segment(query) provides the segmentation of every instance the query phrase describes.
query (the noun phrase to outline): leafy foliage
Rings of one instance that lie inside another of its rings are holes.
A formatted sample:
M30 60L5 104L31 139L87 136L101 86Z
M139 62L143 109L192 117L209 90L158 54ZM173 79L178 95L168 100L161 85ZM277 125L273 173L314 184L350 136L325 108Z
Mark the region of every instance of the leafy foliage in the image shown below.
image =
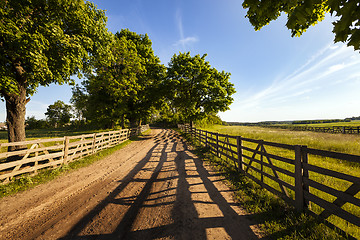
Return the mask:
M30 100L28 96L34 94L39 86L47 86L53 83L61 84L72 83L71 76L76 74L80 77L82 73L91 73L94 61L95 60L105 66L112 58L108 47L113 38L106 28L106 18L103 10L98 10L93 3L81 0L71 1L45 0L23 0L13 1L5 0L0 2L0 97L6 99L7 121L9 128L9 141L20 141L25 140L25 105Z
M190 122L203 119L208 115L228 110L230 105L233 101L232 95L235 91L233 84L229 82L230 74L223 71L220 72L210 66L209 62L205 61L206 54L202 56L198 55L191 57L189 52L173 56L169 64L167 80L165 84L168 90L171 103L176 112L179 112L184 121Z
M55 127L62 126L67 123L69 123L72 116L71 112L72 108L71 106L66 104L62 101L58 100L53 104L48 106L47 111L45 114L50 124Z
M243 5L244 9L248 9L246 17L249 18L250 23L254 26L255 30L259 30L273 20L276 20L282 12L286 13L288 17L287 28L291 30L292 36L299 36L311 26L316 24L324 19L326 13L330 13L340 18L333 22L335 37L334 42L347 42L347 46L353 46L355 50L360 50L360 5L359 1L341 0L330 0L326 1L320 0L307 0L303 1L295 0L281 0L277 1L265 0L244 0Z
M38 120L34 117L36 116L31 116L33 117L28 117L25 122L26 126L26 129L42 129L48 127L48 123L47 121L43 119Z
M81 74L81 71L90 72L92 62L95 57L102 60L108 56L107 42L111 36L105 27L106 23L106 18L103 10L98 10L92 2L70 1L45 0L31 1L27 0L13 1L4 0L0 4L0 78L2 95L16 92L21 84L18 80L17 72L13 69L17 67L22 69L27 92L27 95L32 95L39 85L46 86L52 83L62 84L71 82L69 77L74 74Z
M160 101L161 95L158 94L158 86L165 73L165 67L160 62L159 58L153 53L151 40L147 36L135 33L125 29L115 35L115 39L111 47L114 60L109 67L105 68L99 65L95 75L89 76L88 80L84 83L88 96L88 111L87 119L88 119L103 127L111 128L118 124L123 126L129 123L136 124L140 124L141 120L147 120L150 116L153 108Z

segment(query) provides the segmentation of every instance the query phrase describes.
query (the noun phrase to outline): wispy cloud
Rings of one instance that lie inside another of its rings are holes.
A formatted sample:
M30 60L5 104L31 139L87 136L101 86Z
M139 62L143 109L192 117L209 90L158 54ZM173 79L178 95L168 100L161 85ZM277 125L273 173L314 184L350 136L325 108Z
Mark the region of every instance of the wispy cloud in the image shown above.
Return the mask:
M184 52L186 48L187 47L191 44L199 41L198 37L194 36L189 37L185 37L184 32L182 17L181 11L179 8L176 12L175 18L176 22L180 37L180 39L174 43L174 46L179 47L181 47Z
M299 106L305 105L304 101L308 101L307 103L309 108L316 105L325 98L329 105L340 101L340 96L341 92L337 92L338 87L344 89L344 86L360 79L360 59L352 49L343 44L335 45L329 44L309 58L309 60L292 72L290 70L282 79L275 79L266 87L258 91L239 98L232 108L239 112L247 112L251 110L257 109L257 117L263 111L264 113L271 108L276 109L283 109L287 106L289 111L295 108L294 105ZM331 91L331 93L326 92Z

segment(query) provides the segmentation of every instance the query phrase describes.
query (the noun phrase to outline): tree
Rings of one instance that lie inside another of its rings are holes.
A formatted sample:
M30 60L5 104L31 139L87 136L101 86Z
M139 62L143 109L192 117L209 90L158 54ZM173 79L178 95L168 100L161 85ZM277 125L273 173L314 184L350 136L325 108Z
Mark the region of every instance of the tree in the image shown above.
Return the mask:
M89 76L87 81L84 84L88 97L88 119L96 123L96 125L107 128L112 128L117 124L124 126L128 121L132 125L140 125L141 121L150 118L152 109L157 105L160 105L159 102L161 95L158 89L160 83L164 77L166 68L161 64L159 58L154 55L151 41L147 35L138 34L125 29L120 32L115 34L115 40L111 48L114 60L109 67L104 68L99 66L95 75Z
M169 63L167 80L165 88L169 90L172 107L176 109L175 112L179 112L185 121L191 123L196 120L200 120L204 118L208 115L228 110L230 105L233 101L232 95L235 91L233 84L229 82L230 74L223 71L220 72L210 66L209 62L205 61L206 54L201 57L198 55L191 57L189 52L187 53L179 53L179 55L174 55Z
M117 124L124 125L127 114L127 99L136 97L139 86L137 82L138 80L138 75L145 71L143 64L137 53L135 44L123 37L116 37L112 44L111 49L114 59L110 66L106 67L103 67L99 64L94 75L89 75L84 84L88 97L87 106L87 119L94 123L99 127L108 128L113 128Z
M8 138L9 142L25 140L25 115L26 105L39 86L47 86L52 83L63 84L72 82L70 77L76 73L81 78L81 73L91 73L94 58L106 64L111 58L109 54L108 46L112 36L106 29L106 19L104 11L98 10L94 4L83 0L69 1L47 0L20 0L16 1L2 0L0 4L0 96L5 99L6 103L8 131ZM9 147L10 151L15 149Z
M340 18L333 22L333 31L335 34L334 42L347 42L347 46L353 46L355 50L360 50L360 6L358 0L330 0L326 1L320 0L307 0L303 1L295 0L291 1L285 0L274 1L268 0L244 0L243 5L244 9L248 9L246 17L249 18L250 23L254 26L255 30L259 30L273 20L276 20L283 11L288 17L286 27L291 30L292 36L299 36L311 26L316 24L320 21L324 19L326 13L330 13Z
M48 106L47 111L45 114L47 117L48 122L54 127L58 127L62 126L67 123L69 123L72 116L71 112L72 108L71 106L66 104L63 101L59 100L55 102L54 103L54 104Z
M127 99L128 115L129 120L132 125L141 125L142 121L150 119L151 115L155 108L160 108L162 104L163 95L160 87L166 73L166 67L160 63L160 59L154 54L152 47L152 43L147 34L138 34L127 29L124 29L115 35L120 39L124 37L126 40L135 44L137 54L145 70L137 74L137 91L135 95Z
M27 117L26 122L25 120L26 128L27 129L43 129L49 126L48 125L48 124L46 120L44 119L37 120L35 117L36 116L30 116L32 117Z
M86 90L82 87L78 85L75 85L72 89L72 96L70 100L71 104L72 103L75 116L80 122L85 120L85 116L87 115L87 107L88 95L86 94Z

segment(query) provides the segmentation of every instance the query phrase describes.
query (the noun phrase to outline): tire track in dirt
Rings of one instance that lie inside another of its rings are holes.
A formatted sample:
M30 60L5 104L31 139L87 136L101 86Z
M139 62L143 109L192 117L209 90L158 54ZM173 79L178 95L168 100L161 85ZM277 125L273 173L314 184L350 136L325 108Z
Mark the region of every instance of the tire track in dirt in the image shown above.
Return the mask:
M186 239L257 239L261 234L248 219L245 212L233 202L231 191L220 181L222 177L214 172L192 153L179 135L174 130L153 129L151 136L131 144L100 161L61 177L51 182L22 193L0 200L0 239Z

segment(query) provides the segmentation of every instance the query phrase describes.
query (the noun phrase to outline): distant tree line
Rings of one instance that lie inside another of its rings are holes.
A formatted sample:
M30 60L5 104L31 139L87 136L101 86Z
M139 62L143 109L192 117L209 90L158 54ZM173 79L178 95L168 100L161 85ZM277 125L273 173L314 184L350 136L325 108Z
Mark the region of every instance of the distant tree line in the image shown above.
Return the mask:
M343 122L346 120L342 119L328 119L326 120L307 120L293 121L292 124L313 124L330 123Z
M308 120L288 121L267 121L251 123L243 122L227 122L227 124L235 126L237 125L246 126L267 126L280 124L284 125L285 124L295 124L293 125L302 124L317 124L326 123L345 122L350 122L356 120L360 120L360 116L358 117L354 117L342 119L335 119L315 120Z

